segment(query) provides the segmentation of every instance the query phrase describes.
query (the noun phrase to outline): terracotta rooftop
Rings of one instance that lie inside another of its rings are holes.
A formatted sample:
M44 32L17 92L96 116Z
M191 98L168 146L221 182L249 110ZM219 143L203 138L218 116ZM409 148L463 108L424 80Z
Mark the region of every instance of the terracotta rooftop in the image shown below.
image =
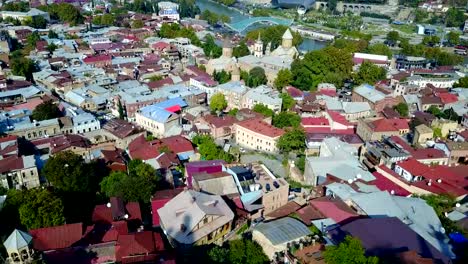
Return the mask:
M253 132L270 137L274 138L282 136L285 132L283 129L280 129L268 124L261 120L257 119L247 119L249 120L245 120L238 123L236 124Z
M40 251L44 251L58 249L62 249L70 247L79 242L82 237L83 233L83 223L75 223L73 224L67 224L59 226L51 227L29 230L29 232L33 238L33 244L35 249Z
M387 132L394 131L405 130L409 129L408 121L405 119L388 119L384 118L382 119L376 120L369 123L369 125L373 130L375 132Z

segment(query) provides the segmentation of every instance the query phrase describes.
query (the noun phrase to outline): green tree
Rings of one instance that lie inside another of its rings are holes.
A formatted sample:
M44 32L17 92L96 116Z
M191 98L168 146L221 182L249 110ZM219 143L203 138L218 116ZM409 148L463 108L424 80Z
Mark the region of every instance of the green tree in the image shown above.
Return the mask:
M53 39L54 38L58 38L58 34L54 31L53 30L49 30L48 37L49 38Z
M460 9L455 8L457 7L450 7L446 13L446 26L451 27L461 27L463 24L465 20L465 17L463 11Z
M427 112L432 114L432 115L436 116L436 117L441 115L441 110L437 107L438 106L432 105L427 109Z
M151 82L153 82L158 81L163 79L163 76L159 75L153 75L148 78L146 79L149 80Z
M277 77L274 82L274 84L275 88L281 91L284 87L291 84L293 80L293 77L291 71L288 69L282 69L278 72Z
M234 109L229 110L228 115L232 116L236 116L238 112L238 109L236 108L232 108Z
M217 58L221 56L222 52L222 48L217 45L213 36L208 34L205 38L204 41L205 41L202 46L203 49L205 54L211 58Z
M435 36L424 36L423 41L422 39L422 44L427 45L432 45L430 46L436 45L440 43L440 39L439 37L434 35Z
M49 52L52 53L57 49L57 45L53 44L55 43L51 43L46 46L48 47L46 47Z
M450 31L447 35L447 41L452 45L458 45L460 42L460 34L456 32L452 31Z
M300 117L297 113L293 112L282 112L272 117L272 122L273 126L280 128L291 127L298 127L301 121Z
M210 100L210 107L211 111L215 112L218 111L222 111L228 106L227 101L223 93L217 93L213 95Z
M51 119L60 117L61 113L59 109L55 103L51 100L46 101L40 104L33 110L32 115L32 119L35 120L39 121Z
M389 42L396 43L399 39L400 37L398 31L390 31L389 33L388 31L386 38Z
M32 18L24 20L23 23L25 25L38 29L42 29L46 28L47 24L47 20L44 17L40 16L33 16Z
M118 100L118 107L119 119L125 120L125 110L120 100Z
M393 107L395 108L394 109L401 115L399 116L406 117L407 117L409 113L408 105L405 103L402 102Z
M144 25L143 21L141 20L134 20L131 25L132 28L138 29L143 27Z
M37 42L41 40L40 36L38 32L34 32L32 33L27 37L26 41L27 45L34 47L35 47Z
M272 117L274 114L273 110L272 110L266 106L262 104L255 104L252 110L255 112L263 114L263 115L268 117Z
M332 47L327 47L321 50L312 51L307 53L302 60L296 59L291 66L291 70L294 80L292 85L302 90L311 90L316 89L317 85L323 82L330 82L338 86L342 86L344 80L350 78L353 65L352 58L352 52L346 49L343 49L331 46Z
M49 158L42 171L47 180L57 189L64 192L84 192L82 193L92 192L97 189L97 184L99 180L93 163L86 163L82 156L76 154L70 151L63 151L65 152L60 152Z
M452 211L455 206L457 202L455 198L451 195L445 194L436 195L433 194L429 195L422 195L418 197L425 200L427 204L433 208L440 220L442 225L447 233L451 233L458 232L466 234L466 231L461 230L454 221L450 220L445 214L448 212Z
M282 99L282 111L287 111L291 109L295 104L295 100L287 93L281 93L280 96Z
M377 43L367 47L367 53L382 55L387 55L385 56L391 57L392 56L392 52L388 46L382 43Z
M157 183L160 179L155 169L148 164L144 163L140 160L131 160L128 166L128 174L121 171L112 172L109 176L103 178L100 184L102 192L108 197L112 197L114 196L121 197L126 201L143 201L147 202L155 192L157 187Z
M373 256L369 257L365 257L365 251L361 244L359 240L350 236L346 236L344 241L336 246L332 246L326 247L325 251L323 255L325 260L327 264L379 264L379 259Z
M224 160L227 162L231 162L234 160L234 156L224 151L221 147L217 146L212 137L204 135L196 135L192 140L193 143L197 145L199 152L204 159L207 160L214 160L219 159Z
M305 147L305 132L301 128L297 127L289 131L288 131L280 137L277 143L277 145L278 149L284 153L295 152L300 153L304 151Z
M20 58L14 58L11 62L11 68L12 72L14 75L23 76L29 81L34 81L32 73L35 72L37 68L35 63L31 60L27 58L22 57Z
M65 218L63 214L64 207L61 200L46 189L42 189L32 189L25 192L19 208L19 214L21 223L29 229L33 229L61 225L65 223Z
M463 88L468 88L468 77L464 77L460 78L456 83L454 83L453 87L456 88L460 87Z
M267 78L265 74L265 70L263 68L259 67L253 67L249 72L249 78L247 84L250 87L256 87L267 83Z
M1 9L4 11L9 11L22 12L26 12L30 10L28 2L23 2L19 1L17 2L13 2L5 3L6 1L2 2L4 3Z
M250 52L245 42L246 41L241 41L238 46L234 47L233 50L233 56L237 58L242 57L249 55L250 55Z
M209 262L212 263L240 264L265 264L270 262L268 258L264 253L262 247L255 242L251 240L245 239L239 239L235 240L231 240L221 247L214 247L208 251Z
M416 23L420 23L427 19L428 17L428 12L424 10L420 9L416 9L415 12L415 17L414 22Z
M49 13L50 17L53 19L57 19L63 22L68 23L69 23L74 26L75 25L80 24L84 22L84 17L83 17L78 9L72 5L68 3L61 3L59 4L52 4L45 6L40 6L39 9Z
M371 84L373 85L376 81L380 80L385 79L386 75L386 71L385 68L380 67L369 62L364 62L360 67L358 72L354 77L354 82L357 84L361 84L366 83Z
M219 84L223 84L229 82L231 78L231 74L223 70L219 72L214 71L216 72L213 73L214 80L216 80Z

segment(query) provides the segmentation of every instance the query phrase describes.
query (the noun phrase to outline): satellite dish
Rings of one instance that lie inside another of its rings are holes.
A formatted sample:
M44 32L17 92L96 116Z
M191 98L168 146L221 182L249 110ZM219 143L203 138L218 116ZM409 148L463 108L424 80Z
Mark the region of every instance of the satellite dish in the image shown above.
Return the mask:
M395 194L395 191L393 190L392 189L390 193L393 195Z
M361 179L362 177L362 175L361 174L358 174L357 173L356 178Z
M107 208L111 208L111 203L110 202L106 204Z
M128 213L127 215L126 213L124 216L125 219L128 219L129 217Z
M440 230L441 233L444 234L446 233L446 231L444 227L441 227Z
M348 179L347 183L348 182L350 184L354 183L353 182L353 180L352 179Z
M455 207L456 206L458 208L462 205L460 203L456 203Z

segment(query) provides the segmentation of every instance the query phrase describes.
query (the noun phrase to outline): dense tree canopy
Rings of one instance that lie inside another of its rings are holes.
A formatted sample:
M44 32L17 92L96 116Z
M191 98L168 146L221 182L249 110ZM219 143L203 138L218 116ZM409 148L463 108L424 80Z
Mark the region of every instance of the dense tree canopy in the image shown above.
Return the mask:
M379 80L385 79L386 75L386 71L384 67L380 67L370 62L365 62L363 63L362 63L356 75L355 73L354 79L354 83L359 84L367 83L372 85Z
M11 68L12 72L14 75L23 76L29 81L34 81L33 74L37 69L36 63L35 63L30 59L24 57L20 57L18 58L14 58L11 62Z
M116 196L120 197L126 201L141 201L148 202L151 196L156 190L159 177L154 169L151 165L144 163L140 160L132 160L128 166L128 175L126 172L118 171L113 172L102 180L100 184L102 192L106 194L107 197L111 197Z
M208 10L204 10L201 15L201 19L205 20L211 25L215 25L219 23L229 23L230 21L230 17L225 15L215 13Z
M223 84L229 82L231 79L231 74L227 72L224 70L223 70L219 72L214 71L213 76L214 80L216 80L219 84Z
M265 45L271 41L271 48L274 49L279 46L282 42L282 37L288 27L281 25L274 26L266 27L251 31L246 34L246 40L257 40L260 33L261 39ZM300 34L293 31L291 31L293 38L293 45L298 46L304 41Z
M450 31L446 36L448 43L452 45L456 45L460 43L460 34L456 32L452 31Z
M55 103L51 100L39 104L33 111L32 114L32 119L35 120L40 121L50 119L57 118L61 116L61 113L59 109Z
M300 117L297 113L293 112L282 112L278 114L273 116L272 122L273 126L280 128L291 127L298 127L301 121Z
M453 86L455 88L461 87L462 88L468 88L468 77L463 77L459 79Z
M42 29L46 28L47 24L47 20L44 17L40 16L33 16L33 17L25 19L22 23L26 25L37 29Z
M295 104L295 100L287 93L281 93L280 96L282 99L282 111L286 111L291 109Z
M266 106L262 104L255 104L252 110L255 112L263 114L263 115L268 117L272 117L274 114L273 110L272 110Z
M22 194L22 199L21 204L19 207L19 214L21 223L29 229L33 229L53 226L65 224L65 218L63 214L64 208L61 200L46 189L42 189L33 189L26 191Z
M356 238L350 237L352 236L347 236L344 241L337 246L327 246L323 255L327 264L378 264L380 260L376 257L366 257L364 248L362 246L360 241Z
M196 35L194 30L191 28L184 27L180 27L180 25L176 23L163 23L158 34L160 37L165 38L171 38L184 37L190 39L190 40L192 44L197 46L201 46L201 42L200 41Z
M312 51L307 53L302 60L296 60L292 63L291 70L294 79L292 85L302 90L309 90L316 89L317 85L323 82L333 83L339 87L343 84L344 80L349 78L351 73L353 64L352 61L352 54L349 50L332 47L328 47L321 50Z
M198 7L195 3L195 0L179 0L177 1L179 4L179 13L181 17L189 17L194 18L195 16L196 15L200 13L200 9Z
M97 184L99 181L96 169L93 163L86 163L82 157L70 151L64 151L56 154L50 158L45 165L42 172L50 183L57 189L64 192L92 192L97 189Z
M97 16L94 17L92 23L98 25L110 26L115 24L116 20L115 16L112 14L106 13L108 14L105 14Z
M234 47L233 50L233 56L237 58L249 55L250 53L250 52L245 42L246 41L241 41L238 46Z
M192 140L193 143L196 144L201 155L205 160L213 160L220 159L224 160L228 162L232 162L234 160L234 156L224 151L221 147L217 146L212 137L208 136L196 135Z
M223 93L215 93L210 99L210 107L211 111L223 111L227 106L227 101Z
M463 11L454 7L451 7L446 13L446 26L451 27L461 27L463 24L465 20L465 17Z
M240 239L236 240L231 240L222 247L217 246L208 251L209 263L243 264L265 264L270 262L268 258L264 253L262 247L255 242L251 240L245 239Z
M367 52L372 54L385 55L389 57L393 56L392 55L392 52L388 46L382 43L377 43L367 47Z
M48 37L49 38L53 39L54 38L58 38L58 34L54 31L53 30L49 30Z
M300 153L304 151L305 147L305 131L300 128L293 128L292 130L288 131L282 136L279 139L277 143L277 147L284 153L295 152Z
M390 31L389 33L388 31L386 38L389 42L396 43L399 39L400 37L398 31Z
M52 4L45 6L41 6L38 8L49 13L50 17L53 19L57 19L61 21L66 23L70 23L71 25L75 25L80 24L84 22L84 17L83 17L78 9L72 5L67 3L61 3L57 4Z
M222 52L222 48L217 45L213 36L209 34L207 34L202 45L202 47L204 51L205 54L211 58L217 58L221 56Z
M447 52L438 47L427 47L422 44L416 45L411 45L408 40L402 40L400 43L401 50L401 54L412 56L422 56L428 59L435 60L438 65L455 65L459 64L463 62L463 57L452 53Z
M265 74L265 70L263 68L259 67L253 67L249 72L247 83L247 86L252 87L256 87L267 83L267 78Z
M288 69L281 69L278 73L274 83L275 88L281 91L284 87L291 84L293 80L293 77L291 71Z
M409 113L408 105L406 103L402 102L398 104L393 108L401 115L399 116L406 117L407 117Z

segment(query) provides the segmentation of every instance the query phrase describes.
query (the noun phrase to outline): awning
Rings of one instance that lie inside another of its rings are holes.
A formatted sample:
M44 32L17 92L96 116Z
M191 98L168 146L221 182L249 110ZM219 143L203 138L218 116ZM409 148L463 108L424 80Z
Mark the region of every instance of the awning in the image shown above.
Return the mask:
M177 112L181 110L181 107L178 105L173 105L175 106L171 106L164 109L168 111L175 113L176 112Z

